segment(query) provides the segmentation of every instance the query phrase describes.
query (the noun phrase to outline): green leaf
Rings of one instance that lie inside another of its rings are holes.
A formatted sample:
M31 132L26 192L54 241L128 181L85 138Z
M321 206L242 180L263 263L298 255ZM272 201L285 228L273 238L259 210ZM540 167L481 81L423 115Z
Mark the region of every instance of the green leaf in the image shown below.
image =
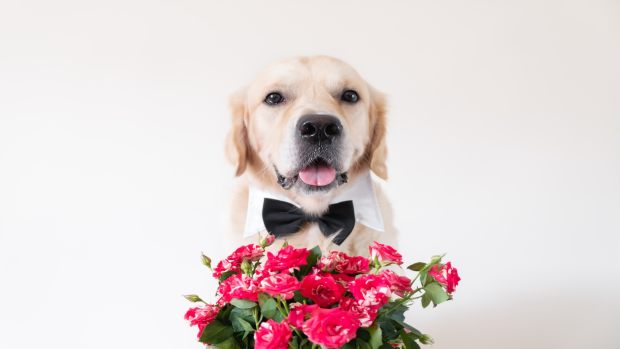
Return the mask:
M284 319L284 318L283 314L279 311L277 311L273 317L271 319L279 323L281 323Z
M339 349L356 349L356 340L354 339L348 342Z
M218 320L215 320L205 327L200 338L200 342L210 344L216 344L220 343L233 336L233 330L231 326L224 324Z
M267 299L264 303L260 305L261 312L263 316L269 319L273 319L279 312L277 308L275 300L272 298Z
M359 328L356 333L356 338L363 340L363 341L368 342L370 339L370 334L366 328Z
M398 323L394 321L386 318L384 318L377 321L382 331L382 336L388 340L392 340L396 339L399 335L398 328L397 327Z
M369 343L372 349L377 349L381 346L382 342L382 331L380 327L376 324L372 325L368 330L370 334L370 338Z
M445 291L442 286L435 282L431 283L430 283L424 287L425 292L425 296L427 293L434 304L435 305L439 304L448 300L449 298L448 294Z
M261 311L262 315L267 318L273 320L277 322L281 322L284 318L283 314L280 311L277 307L277 304L274 298L264 293L260 293L258 296L259 304Z
M230 303L236 307L242 309L250 309L254 308L257 304L254 302L249 300L241 299L237 299L235 298L231 300Z
M254 329L250 323L242 318L243 317L233 317L235 318L231 318L231 322L234 332L252 332L255 330Z
M404 327L404 323L399 321L394 320L390 320L390 321L393 325L393 326L397 332L403 329ZM393 338L398 337L398 334L395 334L397 335Z
M422 285L426 285L428 277L428 273L427 271L424 271L420 272L420 282ZM432 280L431 278L430 280Z
M391 310L388 316L390 318L399 322L403 322L405 320L405 316L404 314L408 309L405 305L401 304L399 304Z
M306 299L300 294L302 293L298 290L296 291L294 291L294 295L293 299L295 302L304 303L302 302Z
M359 349L372 349L368 342L367 342L363 340L358 338L356 341L357 345Z
M213 346L216 348L221 349L240 349L240 345L239 344L235 339L234 337L229 337L229 338Z
M267 301L272 298L271 296L265 293L259 293L258 296L258 302L260 307Z
M236 317L240 317L247 321L248 321L252 323L254 322L253 318L254 312L250 309L244 309L233 307L231 307L232 309L229 316L231 318Z
M216 317L218 320L222 320L226 321L229 317L232 310L237 308L229 304L227 304L222 308L221 308Z
M245 331L245 332L243 335L244 338L250 333L254 332L254 329L250 323L240 318L239 317L239 322Z
M299 347L299 342L298 344L299 338L297 336L293 336L289 343L289 347L292 349L298 349Z
M320 250L319 246L315 246L308 252L310 252L307 258L307 264L312 267L314 267L322 255L321 248Z
M409 335L416 339L420 338L422 335L422 333L418 330L410 325L405 323L402 323L402 324L407 330Z
M242 309L231 306L232 310L228 319L229 319L232 324L233 328L235 332L242 332L246 330L245 326L243 322L250 324L251 329L255 324L255 322L253 310L247 309ZM238 322L238 319L243 320Z
M406 349L420 349L420 347L411 336L404 331L401 331L401 332L400 336L404 344L405 348Z
M223 273L222 273L218 280L219 280L220 283L224 281L228 278L235 274L235 272L231 271L227 271Z
M430 304L431 300L431 298L429 294L426 293L422 296L421 301L422 307L425 308Z
M308 274L312 268L313 267L315 266L322 255L322 253L319 247L315 245L315 247L310 250L309 249L309 254L307 258L307 263L306 265L301 267L300 270L300 277L302 277Z
M420 271L426 266L426 263L422 262L418 262L413 264L412 264L407 267L407 269L411 269L410 270L419 272Z

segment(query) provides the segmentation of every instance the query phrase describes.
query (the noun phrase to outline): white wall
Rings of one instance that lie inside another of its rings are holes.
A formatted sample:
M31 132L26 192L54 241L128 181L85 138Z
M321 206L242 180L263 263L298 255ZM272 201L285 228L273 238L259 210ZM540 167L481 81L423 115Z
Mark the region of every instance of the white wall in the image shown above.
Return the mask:
M620 4L616 1L312 1L56 1L2 1L0 14L0 348L201 348L181 316L189 305L179 295L195 291L209 296L215 287L197 258L201 249L221 258L223 203L231 186L232 169L224 162L222 143L228 125L227 96L252 78L259 69L275 59L302 54L330 54L350 62L373 84L388 94L391 102L389 143L391 180L387 184L401 232L401 247L411 261L444 251L460 268L463 280L455 301L431 311L413 310L409 319L437 338L434 348L620 348L620 262Z

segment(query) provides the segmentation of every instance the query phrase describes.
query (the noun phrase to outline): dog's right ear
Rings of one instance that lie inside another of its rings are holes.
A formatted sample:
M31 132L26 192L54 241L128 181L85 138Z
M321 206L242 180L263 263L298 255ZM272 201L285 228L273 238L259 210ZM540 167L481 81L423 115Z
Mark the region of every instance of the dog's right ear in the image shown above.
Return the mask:
M386 119L387 107L386 99L385 95L369 85L371 96L370 114L372 130L368 153L370 157L370 169L380 178L387 181L388 173L386 163L387 156L386 133L387 123Z
M230 97L229 105L231 116L231 129L226 138L226 155L228 159L235 167L235 176L239 176L244 173L247 166L249 151L249 144L247 127L246 122L247 111L246 102L246 90L244 89L237 92Z

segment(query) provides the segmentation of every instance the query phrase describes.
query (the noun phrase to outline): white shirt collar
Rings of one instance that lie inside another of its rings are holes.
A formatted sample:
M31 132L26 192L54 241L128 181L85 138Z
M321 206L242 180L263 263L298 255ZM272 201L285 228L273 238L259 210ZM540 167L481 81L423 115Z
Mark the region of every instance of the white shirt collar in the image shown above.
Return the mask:
M384 224L375 193L370 172L367 172L357 177L354 181L347 183L343 191L333 198L330 204L336 203L349 200L353 200L356 222L377 231L384 232ZM299 207L300 205L283 196L276 193L268 192L258 187L250 185L249 189L248 208L243 236L248 237L265 231L265 228L262 217L262 210L264 199L269 198L287 202Z

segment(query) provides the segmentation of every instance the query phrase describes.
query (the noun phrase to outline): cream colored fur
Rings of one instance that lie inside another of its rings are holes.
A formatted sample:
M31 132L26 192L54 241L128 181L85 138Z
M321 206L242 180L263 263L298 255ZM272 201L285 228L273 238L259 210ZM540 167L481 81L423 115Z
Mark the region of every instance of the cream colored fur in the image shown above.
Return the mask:
M330 57L315 56L290 59L272 65L260 74L254 82L234 95L231 100L232 127L228 137L226 150L228 157L236 168L237 181L231 209L230 236L231 245L257 241L258 237L243 238L242 233L245 221L249 185L255 185L287 197L301 205L303 210L318 214L326 210L331 198L346 188L346 184L328 192L310 195L292 190L284 190L277 184L274 166L285 174L292 170L294 155L294 127L299 117L307 113L326 113L337 116L343 125L346 137L342 147L342 157L351 182L360 174L370 170L379 178L387 179L385 134L386 130L386 98L359 76L357 72L346 63ZM295 246L309 248L319 244L323 251L339 250L356 255L368 255L368 245L374 240L393 245L397 242L393 225L391 208L379 184L373 181L377 198L385 225L385 232L377 232L360 224L356 225L350 236L339 246L334 244L320 232L316 224L307 224L297 233L287 237L286 241ZM263 102L265 95L274 90L283 91L287 97L287 104L277 108L266 106ZM360 101L355 105L343 104L337 96L344 89L355 89L360 94Z

